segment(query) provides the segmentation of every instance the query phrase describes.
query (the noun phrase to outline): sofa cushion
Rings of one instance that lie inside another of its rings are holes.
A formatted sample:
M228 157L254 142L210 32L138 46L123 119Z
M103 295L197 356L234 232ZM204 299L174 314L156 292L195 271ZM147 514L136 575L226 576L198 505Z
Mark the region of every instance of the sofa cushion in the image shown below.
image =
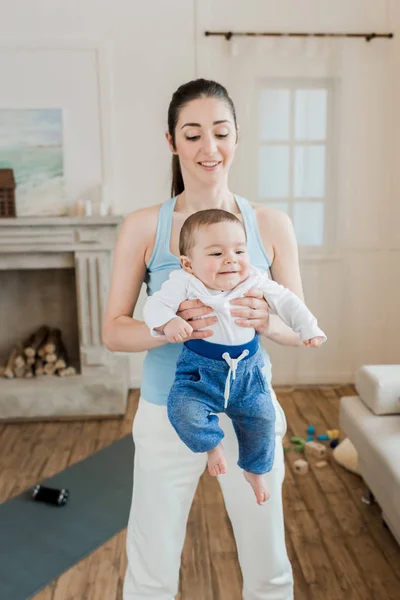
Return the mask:
M366 461L370 470L373 470L376 486L370 486L376 497L380 495L376 488L380 489L381 493L386 493L387 497L378 499L383 507L386 502L393 502L400 517L400 416L396 415L376 416L365 406L358 396L342 397L340 405L340 426L352 441L357 450L361 466L362 461Z
M400 414L400 365L367 365L359 368L356 373L355 386L360 397L364 403L375 415L396 414Z

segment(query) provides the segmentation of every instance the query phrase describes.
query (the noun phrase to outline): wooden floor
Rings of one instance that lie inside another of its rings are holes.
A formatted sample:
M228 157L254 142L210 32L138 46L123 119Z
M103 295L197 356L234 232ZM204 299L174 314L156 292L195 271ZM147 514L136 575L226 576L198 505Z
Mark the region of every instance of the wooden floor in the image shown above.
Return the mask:
M284 498L287 546L295 577L295 600L400 600L400 549L387 529L383 527L378 506L367 506L359 501L365 488L360 478L347 472L333 461L324 469L312 468L306 476L294 474L292 463L300 456L289 451L286 455L286 477L284 487ZM57 473L73 463L86 457L130 432L137 404L137 393L132 392L125 420L15 424L0 424L0 503L36 483ZM182 561L180 591L180 600L241 600L241 578L234 541L217 481L205 473L200 482L190 515ZM121 600L123 577L126 565L124 549L125 536L123 532L64 574L36 596L33 600ZM293 434L304 436L306 424L314 424L319 432L338 427L339 397L355 393L352 387L328 387L277 390L278 397L286 413L288 424L288 437Z

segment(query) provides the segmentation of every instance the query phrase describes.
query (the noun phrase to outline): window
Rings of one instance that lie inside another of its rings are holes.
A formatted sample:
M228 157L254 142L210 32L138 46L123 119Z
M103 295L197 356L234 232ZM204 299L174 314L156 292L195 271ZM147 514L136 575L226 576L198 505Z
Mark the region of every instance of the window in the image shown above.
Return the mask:
M328 158L330 154L331 108L331 87L328 81L316 81L293 80L294 81L263 82L259 89L258 100L258 196L260 202L273 206L287 213L292 218L299 246L323 246L326 242L326 224L329 193Z

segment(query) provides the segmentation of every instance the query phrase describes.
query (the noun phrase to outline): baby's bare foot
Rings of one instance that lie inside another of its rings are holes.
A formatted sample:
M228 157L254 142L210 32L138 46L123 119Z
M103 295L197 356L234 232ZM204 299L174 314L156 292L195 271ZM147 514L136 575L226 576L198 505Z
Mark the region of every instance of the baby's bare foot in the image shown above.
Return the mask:
M211 475L215 476L226 473L227 467L225 458L222 446L220 443L217 447L212 450L208 451L208 470Z
M270 495L267 488L267 483L265 475L259 475L243 471L244 476L251 485L256 496L257 502L260 506L269 499Z

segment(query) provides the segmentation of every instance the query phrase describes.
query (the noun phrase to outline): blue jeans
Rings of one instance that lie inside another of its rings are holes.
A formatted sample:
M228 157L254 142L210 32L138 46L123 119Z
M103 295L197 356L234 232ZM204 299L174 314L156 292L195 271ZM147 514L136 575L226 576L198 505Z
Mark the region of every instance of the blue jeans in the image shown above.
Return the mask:
M269 472L274 462L275 446L275 412L267 383L262 372L264 362L259 346L258 335L250 343L239 346L227 346L211 343L204 340L195 340L187 342L178 358L175 379L168 398L168 415L171 423L181 439L193 452L206 452L218 446L224 436L216 413L224 412L231 418L238 441L239 451L238 466L248 472L262 474Z

